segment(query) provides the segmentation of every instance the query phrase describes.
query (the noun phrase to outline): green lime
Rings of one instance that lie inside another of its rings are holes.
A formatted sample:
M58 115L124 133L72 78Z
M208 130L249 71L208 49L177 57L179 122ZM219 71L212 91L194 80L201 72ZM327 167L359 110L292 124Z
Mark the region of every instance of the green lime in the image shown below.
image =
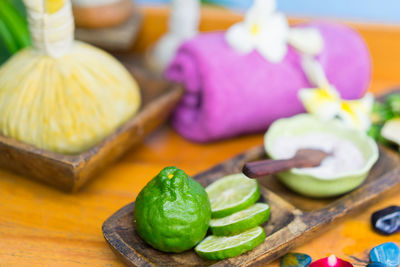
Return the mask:
M202 186L191 178L183 171L174 167L167 167L148 183L139 194L136 200L134 214L138 234L143 238L146 243L159 250L166 252L173 252L178 253L190 249L200 242L205 237L211 217L211 209L207 194Z
M245 209L225 217L217 219L212 219L210 222L210 228L213 235L220 236L225 236L230 235L237 234L246 230L262 224L268 220L270 216L270 206L266 204L262 203L257 203Z
M213 260L221 260L227 258L234 257L251 250L261 244L265 240L266 236L263 228L258 226L248 230L237 235L231 236L209 236L200 243L195 249L196 253L200 256L206 259Z
M212 217L215 218L219 218L224 217L246 208L255 203L260 198L260 191L257 180L251 179L240 173L227 176L220 179L209 185L206 189L211 203Z

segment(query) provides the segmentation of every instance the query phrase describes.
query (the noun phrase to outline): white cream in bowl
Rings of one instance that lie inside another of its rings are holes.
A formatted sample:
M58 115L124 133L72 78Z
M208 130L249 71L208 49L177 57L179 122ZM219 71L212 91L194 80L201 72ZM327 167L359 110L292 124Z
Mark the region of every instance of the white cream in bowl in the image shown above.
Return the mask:
M333 154L323 160L320 166L311 168L296 169L304 174L313 175L325 180L333 179L341 175L362 169L366 161L362 153L355 144L349 140L340 138L332 134L326 133L311 133L311 132L297 136L283 136L279 137L275 140L271 150L277 159L288 159L293 157L299 149L316 149Z

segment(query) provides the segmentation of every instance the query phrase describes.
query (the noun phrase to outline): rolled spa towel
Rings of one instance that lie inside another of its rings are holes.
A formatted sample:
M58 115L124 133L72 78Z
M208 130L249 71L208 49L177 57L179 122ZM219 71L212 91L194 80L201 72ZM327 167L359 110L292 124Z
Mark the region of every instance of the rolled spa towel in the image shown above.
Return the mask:
M239 54L231 48L225 40L223 32L200 34L181 46L166 72L166 77L171 80L182 83L186 89L186 93L177 107L172 117L172 125L181 135L193 141L202 142L214 141L247 133L252 133L266 130L271 123L277 119L292 116L305 110L297 96L300 89L312 87L306 77L301 66L301 57L291 46L282 63L271 63L266 60L256 51L246 55ZM353 99L361 97L365 92L369 84L371 73L371 62L368 49L360 36L350 28L341 25L325 23L311 23L303 26L313 27L319 30L324 40L324 47L318 59L325 71L327 78L337 89L345 99Z

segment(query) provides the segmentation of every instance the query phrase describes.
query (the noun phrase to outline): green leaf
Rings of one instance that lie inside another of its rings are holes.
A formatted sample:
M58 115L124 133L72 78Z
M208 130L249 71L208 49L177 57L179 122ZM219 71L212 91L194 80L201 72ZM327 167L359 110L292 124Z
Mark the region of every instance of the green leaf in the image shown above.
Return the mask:
M0 67L6 60L7 62L7 60L11 55L8 51L5 45L1 39L0 37Z
M11 53L8 50L0 35L0 66L5 62L11 57ZM22 0L8 0L18 11L23 17L26 21L26 10ZM0 1L4 1L5 0L0 0Z
M22 0L9 0L9 2L11 2L15 8L19 11L22 16L26 18L26 9L24 5Z

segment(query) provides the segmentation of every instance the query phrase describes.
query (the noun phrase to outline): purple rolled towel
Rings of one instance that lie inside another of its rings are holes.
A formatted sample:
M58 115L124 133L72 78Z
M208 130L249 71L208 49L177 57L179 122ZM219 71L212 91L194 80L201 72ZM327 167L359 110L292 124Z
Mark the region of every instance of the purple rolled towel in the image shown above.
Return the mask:
M285 59L280 63L276 64L268 62L256 51L246 55L240 55L231 48L224 39L224 32L201 34L181 46L172 62L166 71L166 77L171 80L182 83L187 91L172 115L172 125L181 135L193 141L202 142L214 141L243 134L264 131L275 120L284 117L288 117L304 111L303 107L297 96L299 89L312 87L309 83L301 67L301 58L297 51L290 47ZM363 40L354 30L342 25L326 23L311 23L303 26L318 28L324 40L324 48L318 58L326 73L327 78L338 90L344 99L353 99L361 97L366 91L370 81L371 73L371 62L369 52Z

